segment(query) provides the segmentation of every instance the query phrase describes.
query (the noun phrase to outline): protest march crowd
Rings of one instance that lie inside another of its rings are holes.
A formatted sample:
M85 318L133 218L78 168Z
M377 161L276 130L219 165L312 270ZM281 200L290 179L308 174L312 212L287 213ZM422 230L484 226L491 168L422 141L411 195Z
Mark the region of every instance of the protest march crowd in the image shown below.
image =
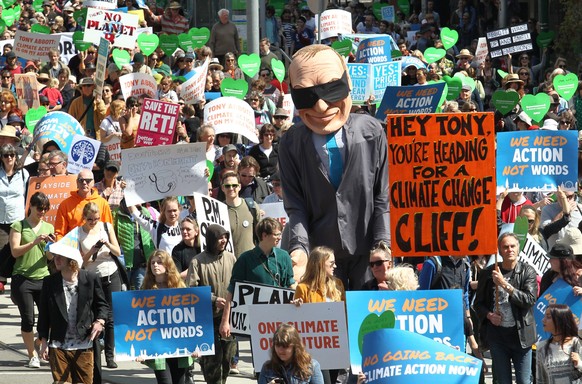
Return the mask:
M212 28L192 28L180 2L34 0L4 2L1 16L0 169L0 293L7 288L21 315L21 332L31 369L49 363L55 383L101 383L101 352L110 370L126 357L151 367L158 383L191 383L198 365L208 383L225 383L229 375L238 374L237 337L252 337L255 366L258 383L389 382L388 378L403 377L402 383L437 377L444 382L481 383L490 368L496 383L582 383L578 318L582 310L582 199L579 193L578 111L582 109L581 64L568 62L534 19L525 20L519 7L509 7L507 21L498 23L498 1L451 0L449 20L439 15L433 0L388 2L370 7L354 0L344 8L333 2L318 15L296 0L267 5L259 53L247 54L228 9L221 9ZM262 311L273 304L286 309Z

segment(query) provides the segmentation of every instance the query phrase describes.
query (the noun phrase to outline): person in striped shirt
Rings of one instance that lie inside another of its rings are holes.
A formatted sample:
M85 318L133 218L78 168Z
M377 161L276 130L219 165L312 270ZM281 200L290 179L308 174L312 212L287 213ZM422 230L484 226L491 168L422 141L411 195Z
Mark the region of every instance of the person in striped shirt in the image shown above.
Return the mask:
M171 1L165 11L163 15L156 15L149 9L145 9L145 15L148 23L161 26L161 33L174 34L187 33L189 28L189 21L181 12L182 5L176 1Z

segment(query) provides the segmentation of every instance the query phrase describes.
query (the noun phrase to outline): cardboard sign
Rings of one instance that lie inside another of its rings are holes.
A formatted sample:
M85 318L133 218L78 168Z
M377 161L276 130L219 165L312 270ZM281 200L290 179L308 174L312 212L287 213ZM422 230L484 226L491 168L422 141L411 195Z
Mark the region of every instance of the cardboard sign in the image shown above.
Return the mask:
M447 290L391 291L346 291L350 353L350 362L353 372L362 372L362 360L361 339L372 329L384 328L381 315L387 312L393 312L394 318L394 328L419 334L456 349L465 349L465 340L463 328L463 312L462 289L450 289Z
M180 85L179 89L180 91L180 95L184 100L185 104L193 104L197 103L204 98L204 94L207 77L209 61L208 57L203 65L194 69L194 73L187 81Z
M125 48L133 50L135 46L139 21L139 17L136 15L108 10L102 10L94 8L88 8L84 33L84 41L90 42L96 45L100 43L100 38L104 38L110 42L113 47Z
M197 216L197 220L200 230L200 235L201 249L205 250L207 245L206 240L206 232L208 227L213 224L217 224L223 227L229 234L229 241L226 247L226 251L234 253L234 249L228 210L228 206L224 203L217 200L202 193L194 193L194 201L196 208Z
M534 310L534 316L536 324L537 342L548 339L550 337L550 333L544 331L542 319L544 318L548 305L553 304L564 304L570 307L578 325L580 326L579 317L582 312L582 301L580 296L576 296L573 291L573 287L568 284L561 278L560 278L550 286L537 300Z
M101 144L101 142L82 135L76 134L73 138L69 152L67 154L68 158L67 167L67 171L72 174L78 174L81 170L86 169L92 170L95 161Z
M482 236L483 228L496 228L495 159L495 147L494 118L492 113L457 114L406 115L389 115L387 119L389 175L390 182L392 251L395 256L422 256L443 255L464 256L468 254L491 254L497 251L496 236Z
M401 61L393 61L379 64L372 64L372 77L373 81L372 86L372 92L376 103L381 102L384 98L387 87L401 87Z
M276 311L271 306L261 305L255 306L250 313L251 337L253 356L253 364L256 372L260 372L263 364L270 359L270 352L274 333L280 324L285 323L292 324L298 331L308 353L319 362L321 369L345 369L349 364L349 352L345 310L345 306L343 302L306 303L298 307L291 304L278 306Z
M487 39L484 37L480 37L478 40L476 52L473 61L478 66L482 64L485 60L489 52L487 46Z
M321 39L327 39L331 37L335 37L339 34L348 34L352 32L352 24L351 13L338 9L325 10L321 15L317 14L315 16L315 24L318 25L318 18L321 17L320 31Z
M527 23L519 25L500 29L488 32L486 35L488 48L491 58L494 58L510 54L532 50L533 48L531 36Z
M363 372L366 376L367 382L399 384L421 383L426 384L478 384L481 371L482 361L472 356L446 346L417 334L396 329L381 329L364 336Z
M39 140L43 139L55 141L61 150L65 153L69 153L72 145L73 139L76 134L83 135L85 134L83 128L78 121L69 114L61 111L54 112L51 112L43 116L38 122L34 130L33 142L35 143Z
M257 305L264 304L289 304L292 302L295 290L291 289L269 286L260 284L236 281L234 286L233 299L231 308L230 323L232 333L242 335L251 335L251 329L249 313L257 308ZM273 305L268 306L270 311L274 310Z
M109 41L101 37L98 49L98 55L96 64L95 81L95 88L93 94L95 97L100 96L100 98L103 93L103 89L105 81L106 73L107 60L109 52Z
M393 39L389 36L379 37L366 39L360 42L356 55L356 63L383 63L391 61L391 48L390 43Z
M45 213L44 221L54 225L58 208L61 202L70 196L70 192L77 189L76 181L77 175L57 175L59 176L35 177L29 177L27 200L26 205L26 211L28 211L30 204L30 199L33 194L37 192L42 192L49 198L50 204L49 211Z
M149 146L168 145L173 143L175 131L180 113L180 104L165 102L145 98L142 107L142 112L140 116L139 126L136 137L135 146Z
M287 214L284 208L284 202L277 202L275 203L262 203L260 207L264 213L264 217L269 217L274 218L281 223L284 228L289 219Z
M216 135L223 133L234 133L241 134L254 143L259 143L255 121L254 113L249 104L234 97L221 97L205 105L204 112L204 123L209 123L213 125Z
M296 115L296 111L294 105L291 95L291 94L288 93L283 96L283 103L282 108L288 113L289 117L289 119L291 119Z
M384 121L394 114L411 114L434 113L439 105L445 85L443 82L417 86L402 86L398 87L392 86L388 86L385 91L384 96L376 114L376 118Z
M33 73L29 73L25 74L14 74L14 80L16 91L18 108L25 114L30 109L37 108L40 106L39 93L39 84L36 79L36 75Z
M214 331L212 314L211 291L209 285L200 287L146 290L116 292L112 294L115 337L115 361L134 361L138 358L146 359L167 358L190 356L194 351L203 356L214 355Z
M59 49L60 36L42 34L17 30L14 39L14 51L17 56L29 60L39 60L45 63L48 59L50 49Z
M549 192L556 191L558 186L567 191L575 191L578 178L578 135L576 131L568 131L564 130L558 131L536 130L530 131L500 132L497 137L498 146L497 159L497 193L503 192L506 188L511 191L542 191Z
M180 196L191 195L193 190L206 192L208 188L207 180L204 174L206 167L206 143L190 143L151 147L141 147L122 150L122 160L120 173L126 181L125 196L128 207L129 206L145 202L157 200L167 196Z
M131 96L138 97L142 95L146 95L152 99L157 99L157 84L153 76L143 73L129 73L131 74L124 75L119 78L123 98L126 99Z
M387 35L377 34L354 34L349 33L345 34L340 34L338 37L340 41L347 40L345 39L352 41L353 47L352 52L357 52L359 46L361 42L367 39L374 38L389 38L389 44L390 42L389 49L387 46L386 50L398 50L398 46L391 36Z

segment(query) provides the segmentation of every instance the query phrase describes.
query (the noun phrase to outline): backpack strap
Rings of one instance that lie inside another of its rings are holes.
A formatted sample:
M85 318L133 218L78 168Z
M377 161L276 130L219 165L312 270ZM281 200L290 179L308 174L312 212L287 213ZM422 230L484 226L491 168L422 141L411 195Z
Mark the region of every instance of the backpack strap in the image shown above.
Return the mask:
M159 222L157 222L156 233L156 249L159 249L159 247L164 230L163 226L165 226L165 225Z

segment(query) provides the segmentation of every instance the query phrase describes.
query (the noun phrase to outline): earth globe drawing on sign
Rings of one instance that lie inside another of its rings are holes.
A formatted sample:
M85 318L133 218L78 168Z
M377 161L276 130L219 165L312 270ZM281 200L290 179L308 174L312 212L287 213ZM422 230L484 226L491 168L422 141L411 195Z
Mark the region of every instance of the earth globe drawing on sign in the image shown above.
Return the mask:
M71 155L72 159L76 162L80 162L84 165L86 165L92 161L95 155L95 150L93 146L89 141L85 140L81 140L74 144L71 150Z

